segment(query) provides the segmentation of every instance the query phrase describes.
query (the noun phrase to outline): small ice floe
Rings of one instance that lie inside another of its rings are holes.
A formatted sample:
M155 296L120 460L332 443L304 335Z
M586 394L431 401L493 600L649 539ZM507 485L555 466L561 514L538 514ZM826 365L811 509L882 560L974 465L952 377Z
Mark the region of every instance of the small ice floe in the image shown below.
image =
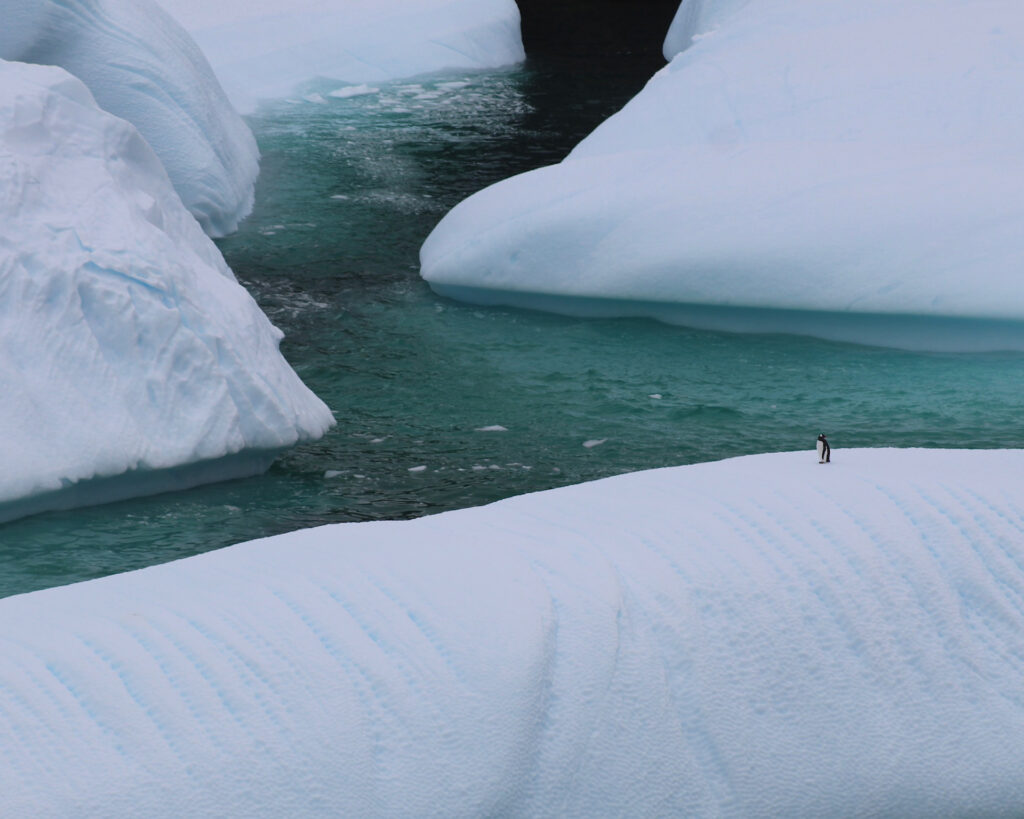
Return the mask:
M581 445L585 448L592 448L603 444L609 439L605 438L606 439L591 439L586 441Z
M372 87L366 84L358 84L339 88L328 93L328 96L335 98L348 98L358 96L375 94L379 93L380 89L376 87Z
M487 470L488 467L485 465L474 465L471 467L472 471L483 471Z
M347 195L341 194L331 195L330 199L335 200L348 200L350 197Z
M326 470L324 473L324 479L332 479L340 476L344 474L341 470Z
M408 471L412 473L417 473L425 471L428 467L425 465L420 465L413 467L409 468Z
M370 442L372 444L378 444L383 442L387 439L386 435L385 437L379 437L371 439Z
M437 88L454 91L466 87L471 83L468 81L450 81L450 82L437 83Z
M661 400L663 396L659 393L653 393L655 394L650 394L648 397L655 400Z
M311 93L302 97L307 102L317 104L325 104L326 102L325 98L321 94L317 93Z
M477 428L473 431L482 432L508 432L507 428L501 425L496 424Z

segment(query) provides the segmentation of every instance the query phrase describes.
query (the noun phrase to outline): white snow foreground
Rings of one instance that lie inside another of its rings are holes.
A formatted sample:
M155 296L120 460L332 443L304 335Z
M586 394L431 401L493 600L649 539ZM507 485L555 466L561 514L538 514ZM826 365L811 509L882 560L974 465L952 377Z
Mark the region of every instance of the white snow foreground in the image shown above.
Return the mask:
M590 134L562 163L498 183L457 206L430 235L421 252L423 276L441 293L483 302L513 303L579 313L643 315L732 330L803 331L838 338L929 347L1024 346L1024 291L1019 286L1019 261L1024 254L1024 109L1006 102L1024 97L1024 6L1015 0L865 0L824 4L787 0L684 2L665 46L668 55L687 45L625 108ZM916 328L927 331L918 343L904 337ZM898 317L887 330L882 316Z
M637 473L412 521L334 525L256 541L159 567L0 601L0 810L4 815L475 816L893 816L1018 815L1024 805L1024 538L1023 451L835 450L831 465L819 465L812 450Z
M3 386L0 419L4 469L0 472L0 520L50 508L89 503L260 471L279 450L322 434L333 421L329 410L305 387L277 350L281 335L234 278L214 245L182 205L158 159L132 125L99 109L84 84L59 68L0 61L0 382Z
M295 0L287 4L279 0L230 0L214 3L203 0L159 0L197 40L235 105L242 111L251 110L260 99L286 97L307 81L320 78L350 83L381 82L449 68L494 68L524 60L518 8L514 0Z
M222 236L234 231L252 209L259 154L253 134L232 107L198 47L178 24L151 0L0 0L0 59L60 66L84 81L102 108L132 123L159 156L184 203L210 236Z

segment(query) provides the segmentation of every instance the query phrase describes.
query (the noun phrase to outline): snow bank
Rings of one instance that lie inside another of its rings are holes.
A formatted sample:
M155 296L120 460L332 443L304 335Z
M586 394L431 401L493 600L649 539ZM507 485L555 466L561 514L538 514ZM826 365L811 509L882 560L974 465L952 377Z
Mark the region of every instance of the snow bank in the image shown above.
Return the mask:
M252 133L231 106L194 41L152 0L0 0L0 59L60 66L84 81L102 108L132 123L159 156L184 203L212 237L232 232L252 209L254 183L258 173L258 151Z
M4 815L132 814L137 815L682 816L1017 815L1024 804L1024 701L1021 691L1024 621L1024 511L1016 477L1024 472L1024 451L837 450L826 467L808 452L768 455L628 475L409 522L346 524L301 531L134 573L0 601L0 802Z
M514 0L296 0L288 4L277 0L233 0L217 3L200 0L160 0L166 9L179 20L201 46L235 105L249 111L259 99L287 96L303 83L318 77L352 83L379 82L449 68L491 68L519 62L524 58L518 8Z
M130 124L99 109L85 86L60 68L0 62L0 384L4 385L0 411L4 468L0 473L0 520L44 508L106 499L255 471L276 451L322 434L332 421L329 411L300 381L277 350L281 336L231 274L215 246L181 204L158 158ZM83 484L87 479L123 477L117 484ZM196 464L191 474L165 472Z
M812 332L867 341L876 338L869 326L847 332L850 316L997 319L1015 323L1016 344L1024 344L1024 291L1017 285L1024 235L1018 228L1024 219L1024 110L1007 102L1024 96L1024 6L1011 0L882 0L826 4L785 0L683 4L669 40L686 38L690 44L637 97L582 142L563 163L498 183L458 205L422 246L422 274L439 292L475 299L584 311L574 300L593 298L596 312L672 317L664 305L681 305L680 321L723 327L739 308L794 312L749 329L800 329L801 320L820 310L838 316Z

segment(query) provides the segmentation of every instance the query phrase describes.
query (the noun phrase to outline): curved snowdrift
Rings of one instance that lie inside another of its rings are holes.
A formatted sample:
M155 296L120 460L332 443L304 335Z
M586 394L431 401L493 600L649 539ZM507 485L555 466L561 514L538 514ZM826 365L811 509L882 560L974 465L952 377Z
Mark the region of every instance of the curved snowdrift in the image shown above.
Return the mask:
M101 107L133 124L159 156L183 202L211 237L232 233L252 209L259 154L253 135L232 107L199 49L187 34L152 0L0 0L0 59L60 66L84 81Z
M1006 102L1024 96L1024 7L1010 0L868 2L833 4L752 1L705 5L715 13L705 21L703 3L684 4L673 30L687 32L691 43L619 113L601 125L561 163L496 184L461 203L443 220L421 249L423 276L442 294L544 307L538 296L555 297L546 305L572 312L574 299L603 299L605 313L660 315L658 305L700 306L710 327L736 308L840 313L835 333L845 332L842 316L913 316L1024 321L1024 293L1018 285L1024 235L1017 227L1024 221L1024 111ZM799 315L778 316L776 330L799 329ZM1024 325L1017 326L1017 344L1024 342ZM868 329L854 340L873 341ZM692 323L694 310L679 310Z
M251 110L259 99L285 97L306 81L321 78L350 83L380 82L450 68L494 68L524 60L518 8L514 0L296 0L288 4L277 0L233 0L217 3L200 0L159 0L193 36L210 61L221 83L240 110Z
M812 450L638 473L413 521L335 525L257 541L160 567L0 601L0 808L9 816L132 812L139 815L682 816L1016 815L1024 804L1024 703L1020 687L1024 626L1024 508L1016 479L1024 470L1022 451L837 450L829 466L819 466Z
M5 467L0 473L0 519L80 501L73 490L88 479L132 475L86 500L93 501L163 489L158 471L205 463L192 477L177 475L165 485L212 480L265 467L272 452L321 435L333 421L327 408L302 383L277 350L281 336L230 272L215 246L181 204L159 160L132 125L99 109L84 85L61 69L0 61L0 384L4 385L0 411Z

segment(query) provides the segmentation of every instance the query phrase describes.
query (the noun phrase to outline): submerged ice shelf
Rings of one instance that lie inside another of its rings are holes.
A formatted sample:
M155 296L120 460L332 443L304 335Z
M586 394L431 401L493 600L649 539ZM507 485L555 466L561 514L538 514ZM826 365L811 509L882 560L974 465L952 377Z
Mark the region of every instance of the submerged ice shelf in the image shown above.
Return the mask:
M150 569L0 601L0 729L7 761L0 768L0 805L4 813L55 816L126 806L152 817L185 813L380 815L991 815L1016 812L1024 801L1024 706L1019 695L1024 589L1024 509L1011 481L1024 467L1022 451L835 450L830 466L819 466L812 451L758 456L631 474L413 521L335 525L257 541Z
M623 110L603 123L560 163L499 182L462 202L444 218L421 248L422 274L439 292L538 307L581 298L609 313L652 315L703 311L705 318L747 307L771 312L785 331L786 318L818 313L988 321L1024 323L1024 298L1018 285L1024 199L1018 180L1023 178L1024 115L1004 102L1023 94L1024 10L1009 0L835 4L751 0L747 3L685 4L666 48L669 54L687 45ZM827 337L878 343L873 322L841 321L859 333L835 332L812 315ZM1008 334L989 333L999 349ZM986 345L968 339L967 349Z

